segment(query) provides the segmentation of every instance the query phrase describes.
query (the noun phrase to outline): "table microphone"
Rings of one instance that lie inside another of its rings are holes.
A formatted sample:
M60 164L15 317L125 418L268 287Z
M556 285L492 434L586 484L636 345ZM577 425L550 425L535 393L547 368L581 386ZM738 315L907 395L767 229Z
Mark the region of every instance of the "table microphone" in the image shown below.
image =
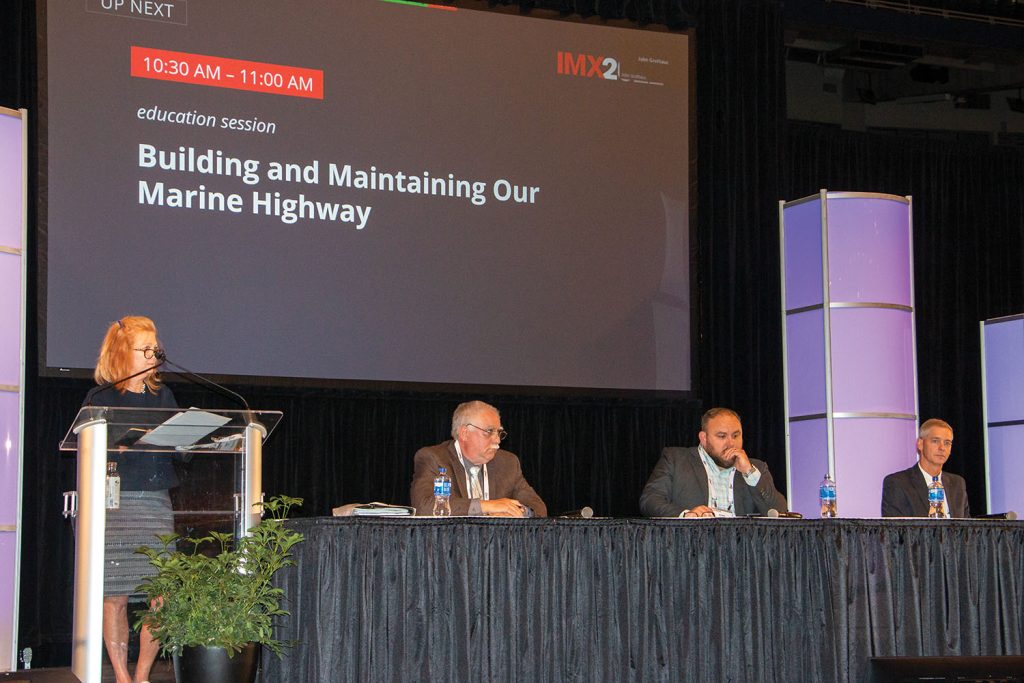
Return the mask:
M771 507L767 512L765 516L771 518L779 518L800 519L804 518L802 514L797 512L782 512Z
M593 509L589 506L585 506L582 508L565 512L559 515L560 518L584 518L588 519L593 517Z
M1012 510L1004 512L978 515L974 516L974 519L983 519L1006 520L1010 521L1017 520L1018 516L1016 512Z

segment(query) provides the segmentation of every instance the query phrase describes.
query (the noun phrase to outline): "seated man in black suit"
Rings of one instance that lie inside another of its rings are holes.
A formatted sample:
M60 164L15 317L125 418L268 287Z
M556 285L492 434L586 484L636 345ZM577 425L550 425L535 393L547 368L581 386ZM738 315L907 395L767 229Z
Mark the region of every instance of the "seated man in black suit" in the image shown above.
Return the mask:
M952 452L953 430L947 422L937 419L929 419L921 425L916 443L918 462L909 468L886 476L883 482L881 513L883 517L928 517L928 489L933 478L938 477L944 487L947 517L965 518L970 516L964 478L951 473L943 473L942 469Z
M766 464L762 461L749 458L743 448L742 427L738 414L727 408L714 408L703 414L699 436L700 446L690 448L672 447L664 449L640 497L640 511L648 517L688 517L766 514L768 510L787 511L787 501L775 488Z

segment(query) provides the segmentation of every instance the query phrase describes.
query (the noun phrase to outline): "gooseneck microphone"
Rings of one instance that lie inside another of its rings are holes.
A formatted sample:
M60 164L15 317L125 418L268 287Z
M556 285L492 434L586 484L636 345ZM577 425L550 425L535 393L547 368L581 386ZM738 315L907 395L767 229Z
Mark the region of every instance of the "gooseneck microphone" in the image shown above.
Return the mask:
M148 373L162 366L166 361L163 352L157 352L156 357L159 362L153 366L144 369L127 376L118 379L95 387L88 392L83 405L88 407L93 405L92 401L95 396L103 392L111 389L122 383L134 378Z
M202 375L194 372L175 363L167 358L165 353L162 350L156 353L156 357L160 360L161 364L165 363L169 366L176 368L175 374L179 375L198 385L212 389L242 406L247 411L252 411L247 402L241 395Z
M561 513L558 517L561 518L583 518L588 519L593 517L593 509L589 506L585 506L582 508Z

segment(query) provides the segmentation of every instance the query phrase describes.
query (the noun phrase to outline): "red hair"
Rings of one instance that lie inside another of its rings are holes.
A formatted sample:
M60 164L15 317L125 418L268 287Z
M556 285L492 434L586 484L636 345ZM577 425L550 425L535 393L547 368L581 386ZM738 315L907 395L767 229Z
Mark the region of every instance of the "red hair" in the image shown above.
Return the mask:
M131 374L132 360L136 337L140 334L150 332L156 335L156 327L152 320L144 316L126 316L110 325L102 343L93 376L97 384L106 384ZM157 374L153 373L144 380L146 387L152 391L158 390L161 383ZM119 382L115 387L123 394L127 389L127 382Z

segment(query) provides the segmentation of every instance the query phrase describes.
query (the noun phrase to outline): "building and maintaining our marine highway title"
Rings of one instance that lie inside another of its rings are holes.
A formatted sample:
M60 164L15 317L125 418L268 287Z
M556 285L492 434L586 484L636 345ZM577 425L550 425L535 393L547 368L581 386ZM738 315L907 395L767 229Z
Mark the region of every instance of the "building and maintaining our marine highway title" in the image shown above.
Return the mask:
M426 170L413 173L380 169L375 165L362 168L331 162L322 165L318 159L302 164L230 156L219 150L180 146L171 150L160 149L149 143L139 143L138 148L138 168L146 170L169 171L207 178L238 178L246 185L255 186L264 181L319 186L323 179L328 187L468 200L473 206L484 206L491 197L498 202L517 204L537 204L541 187L514 183L504 178L488 181L460 178L455 173L433 174ZM248 210L251 214L274 217L289 225L304 220L339 222L352 225L360 231L367 226L373 209L372 205L341 202L308 197L302 192L296 196L277 191L252 189L248 205L242 194L208 188L205 180L197 185L181 186L160 180L138 179L138 204L240 214Z

